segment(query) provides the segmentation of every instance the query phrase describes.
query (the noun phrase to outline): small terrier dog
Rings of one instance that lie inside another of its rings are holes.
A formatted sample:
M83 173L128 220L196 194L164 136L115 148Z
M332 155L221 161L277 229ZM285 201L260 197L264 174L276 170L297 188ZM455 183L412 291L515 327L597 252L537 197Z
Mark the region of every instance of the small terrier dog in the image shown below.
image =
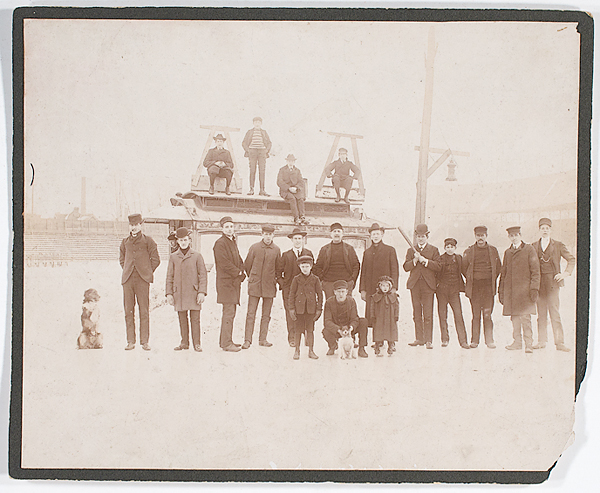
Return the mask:
M102 349L103 345L103 338L102 334L98 332L99 312L98 302L100 298L98 292L94 289L87 289L84 294L81 319L82 331L77 340L78 349Z
M338 330L339 334L340 332L341 337L338 343L341 353L341 359L355 359L356 357L354 346L354 341L351 335L351 329L345 326Z

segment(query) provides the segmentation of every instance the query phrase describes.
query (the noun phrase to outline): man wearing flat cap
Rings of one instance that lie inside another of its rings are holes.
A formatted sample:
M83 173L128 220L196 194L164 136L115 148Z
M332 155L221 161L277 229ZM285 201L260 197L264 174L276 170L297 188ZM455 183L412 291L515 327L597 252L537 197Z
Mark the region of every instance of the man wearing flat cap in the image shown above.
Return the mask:
M219 134L214 137L216 147L209 149L203 163L204 167L206 167L210 180L209 194L214 194L214 182L217 177L225 178L226 182L225 194L230 195L230 185L233 175L233 163L230 151L224 148L225 137L221 134Z
M286 165L280 168L277 179L277 184L280 190L280 195L290 206L294 220L295 225L304 225L308 224L305 214L304 204L306 197L305 183L300 170L295 165L296 159L293 154L289 154L286 158Z
M497 280L501 270L501 261L497 249L487 242L488 231L485 225L474 227L476 242L465 250L463 255L462 270L466 281L465 286L465 292L470 301L472 310L471 341L470 348L477 348L480 340L481 321L483 317L484 337L486 345L493 350L496 346L493 335L493 325L492 314L497 286Z
M324 308L324 327L322 333L325 340L327 341L329 348L326 354L329 356L333 355L338 347L337 340L341 337L340 330L347 328L351 329L353 336L359 331L359 319L356 302L352 297L348 295L348 283L343 280L338 280L333 285L334 295L326 300ZM364 347L360 347L363 352L365 358Z
M265 190L265 180L266 160L269 156L272 145L271 141L266 131L262 128L262 118L257 116L253 120L253 128L247 131L242 143L245 153L245 157L249 158L250 175L249 184L250 188L248 194L253 196L256 174L257 165L259 170L259 178L260 190L259 195L264 196L268 196Z
M521 236L521 228L517 226L507 228L508 237L512 245L505 251L501 271L498 290L499 301L503 306L503 315L510 316L513 327L513 343L507 346L506 349L513 350L520 350L525 342L525 353L533 353L533 337L531 319L531 315L535 315L540 283L540 265L534 247L523 242Z
M412 346L421 346L425 345L428 349L432 349L433 325L433 312L434 294L436 287L436 279L435 275L440 269L440 255L437 247L428 244L429 231L426 224L418 224L415 229L416 242L415 249L410 248L407 252L403 267L406 272L410 272L406 287L410 290L413 309L413 318L415 326L415 341L408 344Z
M237 307L240 303L241 284L245 278L243 261L239 253L233 219L229 216L225 216L220 221L222 236L215 242L213 249L215 262L216 276L217 303L222 304L222 319L220 333L220 346L224 351L235 352L240 351L240 344L234 343L232 339L233 325Z
M120 250L120 264L123 270L122 279L126 328L127 332L127 343L126 350L133 350L136 342L135 319L135 305L137 299L140 321L140 342L144 350L149 351L149 291L150 285L153 281L153 274L160 263L160 259L156 243L152 238L142 233L142 218L141 214L128 215L130 235L121 241Z
M309 256L313 257L313 253L308 249L304 245L307 233L297 226L288 236L292 242L292 248L281 255L281 266L282 270L279 277L279 285L282 292L284 307L286 315L286 322L288 334L288 342L292 347L294 344L294 331L295 323L292 319L290 313L290 290L293 279L300 273L300 269L298 265L298 258L305 256Z
M327 177L332 179L332 184L336 192L336 202L340 202L341 198L340 188L345 188L344 202L349 203L349 197L353 182L360 174L360 170L355 164L348 160L348 151L344 148L340 148L338 151L338 159L329 164L325 170Z
M361 266L359 290L361 295L362 300L366 302L365 316L368 320L368 327L374 327L369 317L371 300L372 295L376 293L378 285L378 280L383 276L390 276L392 284L392 291L398 290L399 266L396 251L394 247L384 244L382 240L384 235L384 228L377 223L373 223L369 229L371 244L364 252Z
M576 260L563 243L552 238L552 221L548 218L540 218L539 227L541 238L533 244L540 264L541 281L537 305L538 317L537 321L538 331L538 343L532 347L536 349L544 349L548 341L547 330L547 321L549 312L553 332L554 342L557 350L567 352L571 350L564 344L564 333L560 315L559 289L564 286L564 279L571 275L575 267ZM565 259L567 263L565 271L561 273L561 258Z
M274 297L276 296L278 279L281 272L281 256L279 247L273 243L275 227L265 223L262 227L262 240L252 245L244 262L244 268L248 278L248 304L245 328L245 339L242 349L247 349L251 346L258 305L262 298L262 313L260 322L259 345L267 347L273 346L267 339L271 311Z

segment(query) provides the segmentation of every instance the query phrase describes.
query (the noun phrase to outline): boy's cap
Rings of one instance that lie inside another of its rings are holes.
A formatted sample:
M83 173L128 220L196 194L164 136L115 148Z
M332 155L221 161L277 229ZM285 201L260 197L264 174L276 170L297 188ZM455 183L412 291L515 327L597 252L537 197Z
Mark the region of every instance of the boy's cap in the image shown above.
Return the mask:
M378 280L378 284L382 282L388 282L392 284L393 286L393 281L391 277L386 275L382 275Z
M457 240L453 238L446 238L444 241L444 246L450 245L457 246Z
M547 218L541 218L539 221L539 227L543 226L541 225L546 225L552 227L552 223L551 219Z
M134 214L132 214L128 216L128 220L130 225L140 224L143 222L142 215L138 213Z
M213 138L216 142L216 140L220 140L224 141L226 140L224 136L220 133L213 137Z
M330 229L330 231L332 231L336 229L339 229L343 231L343 227L342 226L339 222L334 222L336 223L331 224Z
M314 260L312 256L308 255L301 255L297 260L298 265L305 263L309 263L312 265L314 264Z
M265 233L274 233L275 229L275 228L273 225L269 224L263 224L261 228L262 232Z
M429 234L428 226L425 224L420 224L415 227L415 233L418 235L422 235Z
M515 226L507 228L507 233L510 234L520 234L521 232L521 227L519 226Z
M184 238L188 236L189 236L190 232L189 231L186 227L181 227L176 230L176 235L178 239Z
M171 232L170 233L168 237L167 236L168 241L172 241L177 239L176 233L177 232L173 231Z
M233 223L233 219L229 216L224 216L226 217L222 217L219 222L222 228L224 225L224 224L229 222Z
M347 149L346 149L342 147L343 148L339 148L338 153L346 153L346 154L348 153Z
M368 232L370 233L373 231L380 230L378 231L384 232L384 228L382 227L377 223L374 223L369 227Z
M474 234L487 234L488 230L486 226L482 225L478 226L477 225L474 229Z
M345 288L343 289L348 289L348 283L344 280L339 280L334 282L333 287L334 291L340 289Z
M306 236L307 236L307 232L298 227L295 227L293 231L289 234L288 235L287 234L288 238L292 238L297 235Z
M257 116L253 118L253 122L258 121L262 122L263 121L261 117L259 116Z

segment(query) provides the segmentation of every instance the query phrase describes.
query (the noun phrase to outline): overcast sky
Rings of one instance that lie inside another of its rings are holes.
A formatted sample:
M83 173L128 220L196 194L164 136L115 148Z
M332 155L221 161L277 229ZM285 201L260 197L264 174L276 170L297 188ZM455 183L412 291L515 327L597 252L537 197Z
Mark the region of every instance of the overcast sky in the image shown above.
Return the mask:
M223 125L240 128L232 137L241 175L247 188L248 168L240 143L254 116L260 115L273 142L272 156L267 162L268 191L276 195L275 175L287 154L293 151L313 193L333 141L328 131L355 133L365 136L358 143L367 191L366 212L374 216L379 209L394 207L413 214L419 143L423 108L426 42L431 23L376 23L69 20L27 20L25 33L26 73L26 165L35 164L35 212L47 218L80 205L81 176L88 178L87 210L104 219L116 216L119 186L126 205L145 213L178 192L188 191L209 132L199 125ZM457 177L462 183L489 182L576 169L579 37L573 24L513 23L435 23L436 53L431 145L470 152L470 158L457 157ZM446 176L445 166L432 176L432 182L441 182Z

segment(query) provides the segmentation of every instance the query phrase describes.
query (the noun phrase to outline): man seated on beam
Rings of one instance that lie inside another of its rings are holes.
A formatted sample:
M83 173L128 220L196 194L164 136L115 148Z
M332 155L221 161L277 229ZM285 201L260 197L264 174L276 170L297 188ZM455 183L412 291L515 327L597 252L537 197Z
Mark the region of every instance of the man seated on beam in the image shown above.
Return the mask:
M348 160L348 151L344 148L340 148L338 151L338 160L335 161L329 164L326 168L327 177L332 179L332 184L336 192L336 197L335 202L340 202L341 198L340 192L340 188L344 188L345 190L344 202L349 203L349 197L354 179L358 179L361 171L355 164ZM354 173L351 176L350 172Z

